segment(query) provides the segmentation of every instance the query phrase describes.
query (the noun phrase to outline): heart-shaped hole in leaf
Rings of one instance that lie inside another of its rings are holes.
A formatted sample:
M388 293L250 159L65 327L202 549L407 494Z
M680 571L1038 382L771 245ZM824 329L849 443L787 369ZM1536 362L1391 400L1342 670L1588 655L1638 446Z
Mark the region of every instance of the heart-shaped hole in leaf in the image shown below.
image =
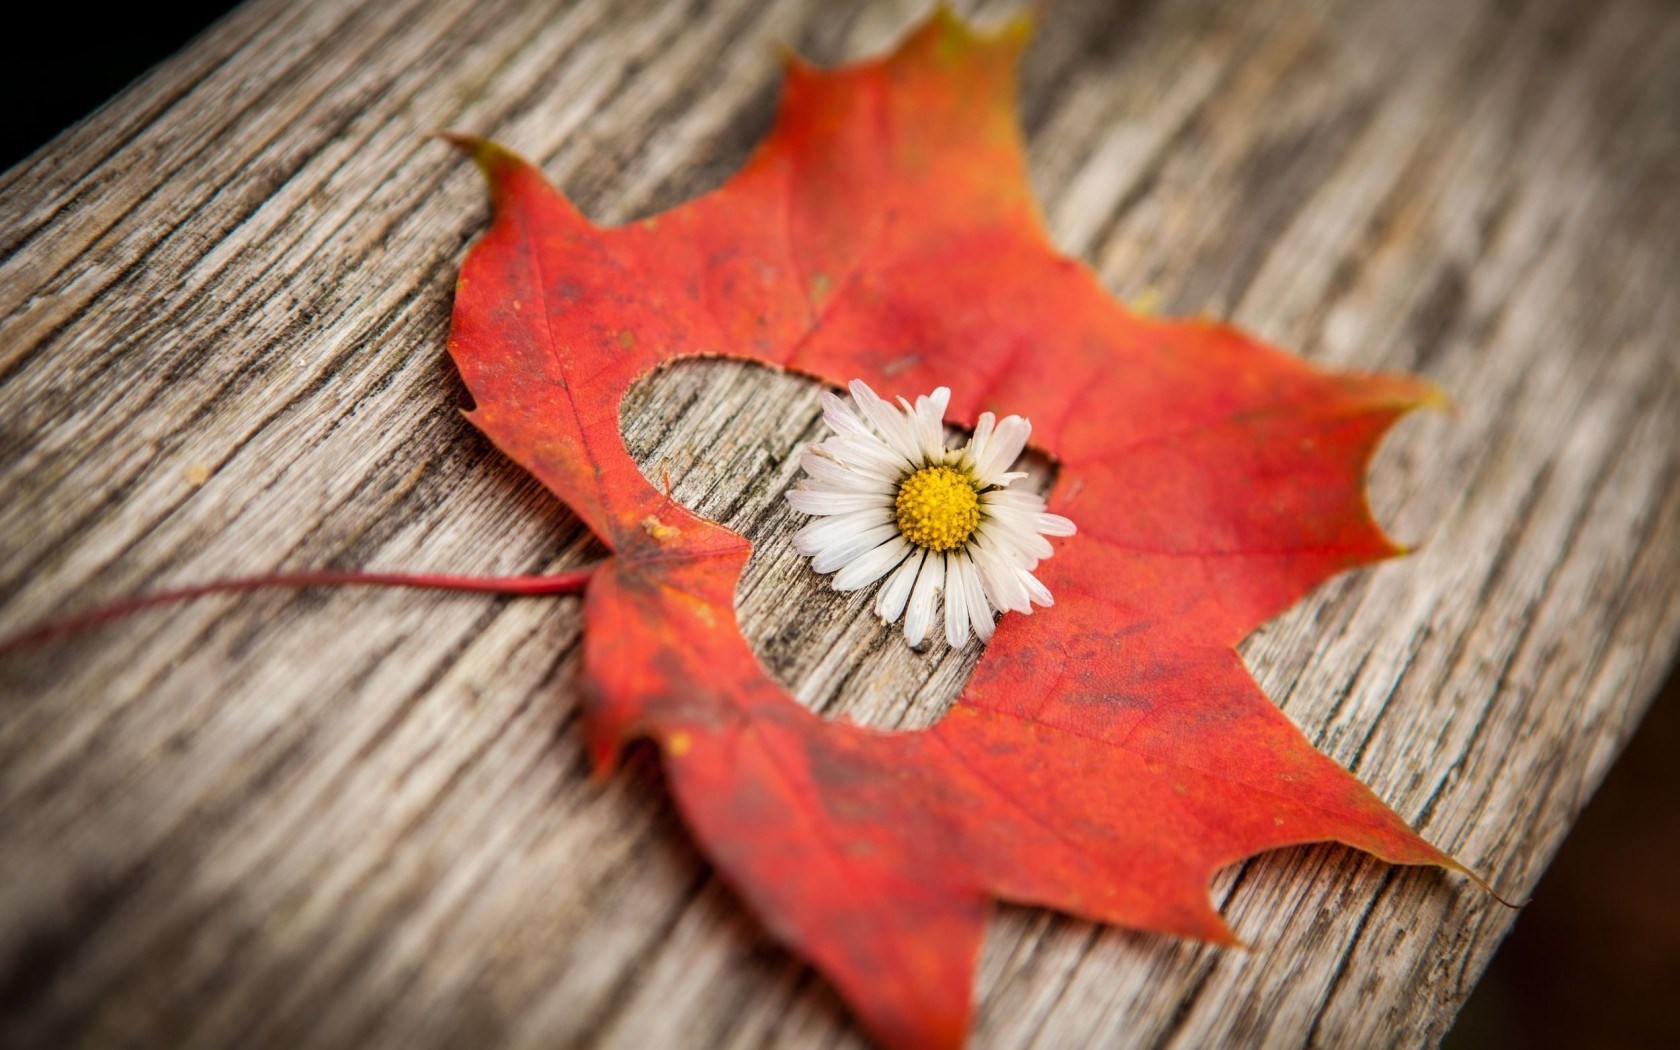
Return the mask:
M792 535L811 518L790 508L783 496L800 477L799 452L828 435L819 400L824 385L812 379L741 361L688 359L641 377L620 404L620 428L628 449L647 479L686 507L747 537L754 551L735 593L736 615L760 662L799 702L820 715L885 729L920 729L937 722L960 695L985 647L976 638L952 650L937 629L920 652L907 645L900 624L884 625L872 610L878 584L852 593L839 593L792 548ZM1015 486L1044 494L1054 482L1050 458L1029 449L1020 468L1032 474ZM883 389L881 395L913 397L930 391Z

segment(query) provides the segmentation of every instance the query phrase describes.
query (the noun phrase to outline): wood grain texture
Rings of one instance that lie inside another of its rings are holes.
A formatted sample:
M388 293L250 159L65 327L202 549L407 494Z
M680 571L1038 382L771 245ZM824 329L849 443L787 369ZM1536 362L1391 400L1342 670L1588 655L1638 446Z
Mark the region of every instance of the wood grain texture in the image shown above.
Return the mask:
M1372 471L1381 517L1420 553L1334 582L1245 642L1244 657L1287 714L1427 834L1514 896L1531 887L1659 684L1680 638L1680 18L1661 0L1089 2L1049 8L1022 79L1033 172L1054 237L1125 297L1155 299L1165 313L1215 312L1325 364L1424 371L1456 395L1459 412L1405 423ZM828 63L881 49L920 11L916 3L255 0L0 183L0 633L117 595L220 575L312 566L525 573L587 561L590 539L464 422L444 346L454 269L487 213L471 168L425 133L444 126L492 135L533 157L598 221L642 216L716 185L769 125L779 40ZM577 601L312 591L217 599L143 617L0 663L0 1043L39 1046L389 1045L852 1046L864 1040L822 981L772 945L689 847L647 761L603 783L589 779L577 729ZM1515 916L1463 881L1321 847L1273 853L1222 873L1212 891L1249 951L1216 950L1012 907L998 910L979 975L975 1046L1423 1046L1437 1041ZM979 650L911 655L852 598L827 594L788 551L793 449L819 435L813 389L747 365L707 364L661 372L622 406L626 437L651 476L758 544L738 602L764 663L814 708L885 725L927 725L956 692Z

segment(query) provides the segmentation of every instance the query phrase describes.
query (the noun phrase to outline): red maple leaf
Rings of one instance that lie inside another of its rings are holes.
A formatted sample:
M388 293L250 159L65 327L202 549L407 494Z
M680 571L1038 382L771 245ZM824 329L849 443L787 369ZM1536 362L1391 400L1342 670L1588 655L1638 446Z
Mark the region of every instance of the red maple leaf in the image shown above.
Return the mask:
M1396 863L1458 867L1302 736L1257 687L1232 646L1330 575L1396 554L1368 511L1362 482L1373 447L1398 416L1439 396L1419 379L1323 372L1222 324L1144 320L1117 306L1086 268L1049 244L1029 191L1012 94L1024 23L985 37L940 12L885 59L823 72L791 59L776 127L738 174L716 192L656 217L607 230L588 221L528 163L491 142L457 137L488 176L496 216L460 275L450 350L477 404L470 417L501 449L555 492L613 552L588 585L584 654L588 744L603 771L631 738L656 740L680 811L707 856L774 935L826 975L884 1044L943 1047L961 1043L971 1008L971 979L990 899L1042 905L1100 921L1223 942L1232 940L1206 893L1216 869L1275 846L1336 840ZM736 626L733 595L750 550L745 539L674 504L644 479L620 438L618 403L635 379L678 357L721 354L899 394L951 387L951 417L968 425L985 409L1025 414L1061 470L1050 508L1075 518L1080 528L1039 571L1058 602L1036 617L1004 616L959 703L929 730L891 734L822 720L798 704L762 668Z

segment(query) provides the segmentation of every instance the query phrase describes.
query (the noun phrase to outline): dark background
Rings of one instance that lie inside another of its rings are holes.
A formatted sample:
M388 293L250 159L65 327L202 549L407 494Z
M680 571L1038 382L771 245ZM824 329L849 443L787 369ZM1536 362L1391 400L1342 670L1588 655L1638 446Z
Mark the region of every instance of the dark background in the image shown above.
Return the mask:
M6 101L7 116L0 123L0 171L11 167L70 125L94 110L147 70L165 59L237 4L228 0L157 0L151 3L30 4L26 30L13 6L7 9L7 41L0 64L0 98Z
M1639 731L1584 814L1446 1040L1447 1050L1565 1048L1680 1047L1680 910L1674 895L1680 884L1680 675L1672 674ZM235 4L187 1L123 6L41 5L30 14L46 31L13 29L13 43L0 67L0 97L9 100L7 119L0 123L0 169L8 169L174 52Z

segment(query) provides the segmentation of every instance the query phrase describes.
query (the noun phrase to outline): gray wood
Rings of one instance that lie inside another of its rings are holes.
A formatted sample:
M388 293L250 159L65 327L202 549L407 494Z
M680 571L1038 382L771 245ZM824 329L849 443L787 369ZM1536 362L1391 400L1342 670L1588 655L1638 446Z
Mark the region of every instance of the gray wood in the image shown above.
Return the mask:
M1244 643L1247 662L1294 721L1429 835L1516 897L1530 889L1661 681L1680 633L1680 17L1658 0L1091 2L1053 4L1025 68L1023 113L1049 227L1123 297L1223 315L1323 363L1427 372L1459 399L1456 414L1408 420L1382 451L1371 478L1381 518L1419 554L1333 583ZM922 5L740 0L688 3L254 0L0 182L0 632L137 590L231 574L320 565L520 573L583 563L593 550L570 517L464 423L444 344L454 271L487 212L471 167L425 133L444 126L490 134L534 157L598 220L643 216L717 184L769 124L780 40L829 63L885 47ZM646 760L602 783L588 778L577 725L578 602L313 590L211 600L144 616L0 664L0 1041L12 1045L858 1045L864 1039L821 981L770 943L689 846ZM1212 891L1249 951L1217 950L1018 908L999 908L977 980L976 1046L1425 1045L1438 1040L1515 916L1463 880L1318 847L1273 853L1222 873ZM791 450L817 433L812 389L745 365L713 364L662 372L626 400L625 433L650 473L759 543L739 604L764 661L812 706L883 725L926 725L949 702L978 652L916 654L789 562Z

